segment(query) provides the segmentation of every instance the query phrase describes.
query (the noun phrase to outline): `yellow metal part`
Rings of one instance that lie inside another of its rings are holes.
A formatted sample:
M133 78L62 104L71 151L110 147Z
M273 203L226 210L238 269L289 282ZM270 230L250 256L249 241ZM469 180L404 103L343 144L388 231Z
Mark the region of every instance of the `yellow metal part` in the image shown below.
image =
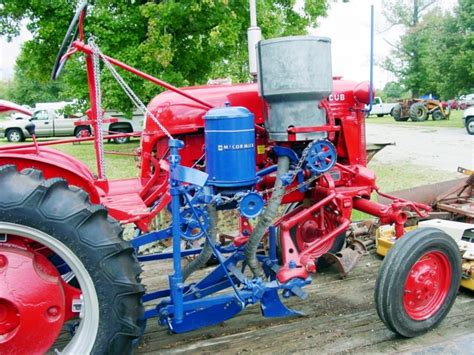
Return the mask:
M376 253L380 255L385 256L388 252L388 251L393 245L395 241L395 230L394 226L388 225L381 225L376 231ZM405 233L417 228L417 226L412 226L404 228Z
M463 260L462 269L462 275L461 286L468 289L473 290L474 290L474 260Z
M461 167L458 167L457 170L458 172L463 174L469 176L474 174L474 171L472 170Z
M395 236L395 230L393 226L388 225L384 225L379 227L376 231L376 253L382 256L386 256L389 250L393 245L396 239ZM463 259L462 268L462 275L461 286L470 290L474 290L474 260L469 260ZM417 226L411 226L405 228L405 233L417 228Z

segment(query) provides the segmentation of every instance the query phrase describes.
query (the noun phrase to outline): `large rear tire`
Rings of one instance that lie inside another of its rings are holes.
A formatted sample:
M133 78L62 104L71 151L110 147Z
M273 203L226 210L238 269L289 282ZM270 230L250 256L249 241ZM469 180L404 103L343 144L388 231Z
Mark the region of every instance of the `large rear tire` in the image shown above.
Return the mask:
M41 258L50 272L61 274L59 285L65 278L64 271L53 260L54 256L66 263L69 271L74 277L73 282L61 287L66 291L70 287L80 287L82 304L80 314L75 315L80 322L71 339L63 334L42 345L31 344L31 334L36 334L49 326L43 317L34 318L33 322L20 312L20 318L24 316L26 321L20 322L22 328L10 332L12 336L0 338L0 353L8 353L15 342L21 346L16 351L24 352L32 346L37 346L33 352L43 353L49 350L59 350L64 353L91 354L124 354L132 352L132 344L141 334L140 319L144 313L141 299L144 289L140 282L139 276L141 269L129 243L121 239L122 229L118 222L109 217L104 207L90 204L88 195L81 189L67 185L65 180L57 178L45 180L40 171L33 169L25 169L19 173L13 165L0 166L0 234L6 236L6 243L18 241L32 248L31 253L38 251L34 259ZM24 300L18 299L13 291L9 292L7 287L4 303L11 305L18 301L18 307L24 307ZM29 278L14 280L18 285L10 285L11 290L19 290ZM10 280L18 271L12 267L0 276L7 277L10 271ZM66 302L63 306L58 307L64 315L72 305ZM37 297L28 288L25 292L26 297ZM33 333L26 328L26 323L33 323L34 328ZM6 250L6 255L13 255L14 248Z
M420 102L416 102L410 106L409 112L409 116L411 120L415 122L419 122L426 121L428 117L428 112L426 107L424 103Z
M408 117L402 118L401 115L401 106L400 104L396 104L392 109L390 113L393 118L398 122L403 122L408 120Z
M436 228L420 228L408 233L396 242L385 258L378 274L375 287L375 301L378 314L381 319L390 330L404 337L413 337L424 333L436 327L446 316L454 303L461 280L461 259L458 247L454 240L448 235Z

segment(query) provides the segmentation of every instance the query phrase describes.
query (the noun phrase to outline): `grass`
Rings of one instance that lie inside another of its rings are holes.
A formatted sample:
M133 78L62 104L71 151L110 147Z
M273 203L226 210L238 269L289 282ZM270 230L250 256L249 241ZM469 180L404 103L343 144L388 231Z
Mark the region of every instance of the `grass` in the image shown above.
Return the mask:
M134 153L139 146L139 139L132 139L130 143L124 144L104 143L106 172L109 179L119 179L124 178L137 177L139 172L137 162L133 156L128 156L108 154L106 152L130 153ZM82 142L79 144L68 144L48 146L48 148L58 149L78 159L86 164L93 173L97 172L95 153L93 142ZM4 139L0 141L0 146L9 143ZM27 139L26 143L31 143L31 139ZM49 139L39 139L39 141L45 141Z
M396 122L391 115L386 115L382 117L372 116L366 119L367 124L392 124L404 126L411 126L434 127L446 127L463 128L463 124L462 119L464 111L452 110L451 114L448 120L433 121L430 116L429 120L422 122L414 122L410 120L405 122Z
M109 179L117 179L137 177L139 172L138 167L138 163L133 156L128 156L108 154L113 152L133 154L139 146L139 140L133 139L130 143L124 144L104 143L106 174ZM85 163L93 172L97 171L94 146L92 142L84 142L74 145L70 144L53 146L52 148L58 149L75 157Z

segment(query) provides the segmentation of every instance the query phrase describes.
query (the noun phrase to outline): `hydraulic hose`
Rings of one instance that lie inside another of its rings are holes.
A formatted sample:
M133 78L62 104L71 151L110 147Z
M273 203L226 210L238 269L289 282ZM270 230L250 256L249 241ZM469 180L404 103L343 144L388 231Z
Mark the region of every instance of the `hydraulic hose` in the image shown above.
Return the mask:
M289 171L289 166L290 162L288 157L284 156L278 158L277 176L274 190L268 204L258 222L246 245L245 251L246 261L253 274L258 277L263 276L263 272L259 266L259 265L256 255L258 247L266 231L270 226L276 216L278 209L281 204L285 189L279 176L281 176Z
M206 239L205 243L201 252L197 257L184 267L183 272L183 281L187 279L190 275L199 269L205 266L205 264L209 261L213 254L212 248L208 239ZM217 237L217 211L215 206L208 205L207 209L209 220L209 236L213 243L215 242Z

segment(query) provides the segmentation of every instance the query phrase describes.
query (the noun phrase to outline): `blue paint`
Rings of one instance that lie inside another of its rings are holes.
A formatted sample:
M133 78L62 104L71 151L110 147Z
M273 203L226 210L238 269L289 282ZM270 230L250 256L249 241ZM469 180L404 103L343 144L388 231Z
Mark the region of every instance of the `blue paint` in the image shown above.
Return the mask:
M256 163L254 121L254 116L250 111L243 107L231 107L230 106L210 109L205 116L206 170L209 176L208 184L222 188L230 188L247 187L256 183Z
M239 204L239 208L240 212L244 217L249 218L254 218L258 216L263 211L264 205L264 201L261 195L255 192L250 192L245 196L243 197Z
M326 140L319 140L314 143L311 147L309 152L306 158L307 165L313 172L317 174L321 174L326 172L330 170L335 164L337 160L336 148L334 146L330 141Z

